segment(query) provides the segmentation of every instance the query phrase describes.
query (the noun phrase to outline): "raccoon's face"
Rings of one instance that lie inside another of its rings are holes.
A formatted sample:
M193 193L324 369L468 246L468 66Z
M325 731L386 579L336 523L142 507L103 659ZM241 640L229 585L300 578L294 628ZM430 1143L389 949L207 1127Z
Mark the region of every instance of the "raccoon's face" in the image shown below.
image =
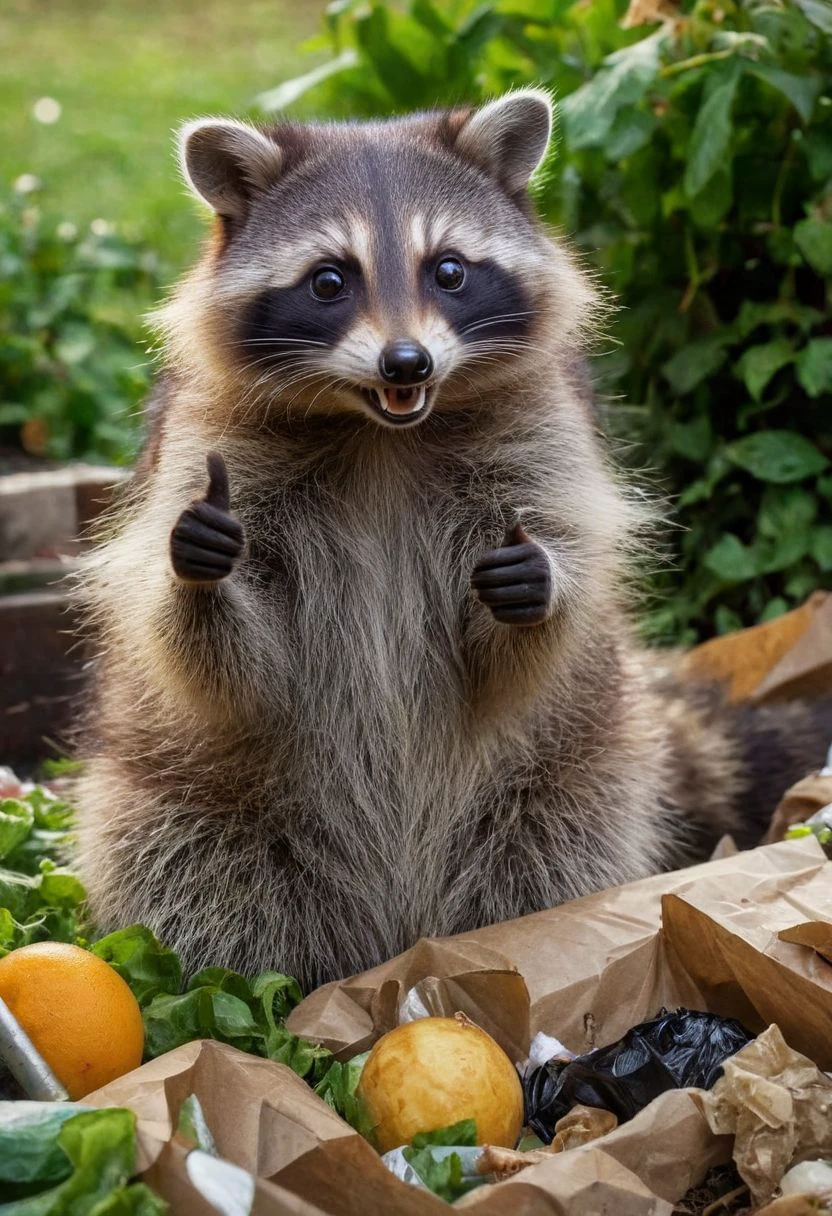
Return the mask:
M551 104L545 92L525 91L508 95L476 111L451 111L374 124L275 127L264 132L236 122L207 120L187 125L182 136L182 161L188 183L220 218L220 232L201 275L197 303L200 324L242 383L241 397L308 412L357 411L388 427L413 426L435 407L448 408L474 399L538 347L542 317L552 317L558 267L575 276L533 218L525 189L547 146L551 131Z

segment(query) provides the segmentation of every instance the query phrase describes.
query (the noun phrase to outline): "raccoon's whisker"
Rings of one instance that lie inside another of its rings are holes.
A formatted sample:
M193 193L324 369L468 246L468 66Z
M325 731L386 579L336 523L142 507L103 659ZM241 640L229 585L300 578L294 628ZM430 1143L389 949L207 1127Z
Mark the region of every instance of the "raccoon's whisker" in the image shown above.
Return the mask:
M511 320L518 319L522 317L535 315L537 310L522 310L516 312L497 314L487 317L463 327L459 332L462 336L477 329L483 328L489 325Z
M252 345L269 344L269 345L280 344L292 344L302 350L308 347L325 347L329 344L323 341L306 338L301 341L294 338L288 338L271 337L267 338L261 338L247 339L234 344L239 347L244 347Z
M327 389L332 390L336 388L340 384L345 384L349 382L343 377L335 377L325 384L315 395L306 410L305 417L307 417L318 399Z
M309 358L304 358L300 356L294 359L289 359L281 362L274 370L279 371L302 366L312 366L314 365ZM258 359L245 363L245 367L251 368L268 363L273 361L274 355L268 354Z

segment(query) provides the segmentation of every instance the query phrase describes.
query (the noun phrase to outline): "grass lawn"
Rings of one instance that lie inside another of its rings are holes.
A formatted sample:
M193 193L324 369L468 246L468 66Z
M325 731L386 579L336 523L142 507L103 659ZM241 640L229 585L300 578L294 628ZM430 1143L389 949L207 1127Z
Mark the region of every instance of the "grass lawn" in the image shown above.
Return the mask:
M322 5L315 0L39 0L6 0L0 8L0 174L4 191L21 174L32 173L43 181L42 206L57 216L84 225L99 217L140 230L175 272L193 255L201 228L198 208L187 201L173 161L171 132L182 120L205 114L246 113L257 93L309 67L314 61L299 54L297 44L316 29ZM31 108L41 97L56 98L63 110L54 126L37 122Z

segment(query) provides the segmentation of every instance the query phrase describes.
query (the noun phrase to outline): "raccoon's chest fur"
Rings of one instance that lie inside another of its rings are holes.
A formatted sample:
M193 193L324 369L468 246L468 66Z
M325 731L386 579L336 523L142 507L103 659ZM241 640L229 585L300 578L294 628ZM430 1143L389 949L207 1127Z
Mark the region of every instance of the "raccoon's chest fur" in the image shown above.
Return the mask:
M410 920L425 919L421 874L438 839L448 841L482 777L483 753L472 736L461 622L466 609L468 552L490 523L467 523L452 478L394 465L383 479L363 477L361 469L317 470L314 476L276 491L245 524L252 541L251 558L268 603L268 627L281 636L286 660L284 709L268 729L291 738L291 748L276 748L271 784L283 792L272 812L281 835L297 820L330 857L344 852L351 835L360 836L375 856L375 880L389 885L384 898Z

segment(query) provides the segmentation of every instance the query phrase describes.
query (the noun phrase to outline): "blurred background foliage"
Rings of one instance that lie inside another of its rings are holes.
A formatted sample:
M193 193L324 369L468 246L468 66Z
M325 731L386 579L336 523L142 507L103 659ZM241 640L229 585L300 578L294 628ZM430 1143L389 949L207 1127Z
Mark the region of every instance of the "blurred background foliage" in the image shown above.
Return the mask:
M167 126L202 109L269 115L367 116L482 99L510 87L537 82L553 88L559 100L559 137L536 188L541 212L574 241L622 306L600 344L593 366L611 434L627 442L624 457L673 501L667 563L651 579L644 628L655 639L684 643L777 615L832 579L832 6L828 0L705 0L677 5L668 0L499 0L414 0L396 5L364 0L334 0L324 11L321 32L305 44L309 69L288 79L286 46L266 90L253 97L256 72L242 97L239 80L217 105L172 100ZM36 208L31 195L3 211L2 237L12 252L0 269L0 312L26 349L0 365L0 408L18 409L7 425L26 424L49 452L115 458L130 448L119 444L117 399L134 408L147 375L146 356L119 363L118 345L135 341L135 312L128 305L155 290L191 252L192 234L153 241L153 217L168 212L150 207L144 232L168 263L161 273L149 251L114 234L65 243L55 256L56 220L24 218ZM59 283L80 269L88 284L45 322L40 295L67 292ZM176 207L188 218L162 139L155 151ZM72 387L55 396L53 368L69 353L77 360L61 373ZM107 355L95 386L92 353L99 345ZM200 80L223 62L222 47L215 47ZM140 189L135 208L123 213L131 225L143 219ZM92 345L79 337L88 315ZM130 161L130 137L119 154Z

